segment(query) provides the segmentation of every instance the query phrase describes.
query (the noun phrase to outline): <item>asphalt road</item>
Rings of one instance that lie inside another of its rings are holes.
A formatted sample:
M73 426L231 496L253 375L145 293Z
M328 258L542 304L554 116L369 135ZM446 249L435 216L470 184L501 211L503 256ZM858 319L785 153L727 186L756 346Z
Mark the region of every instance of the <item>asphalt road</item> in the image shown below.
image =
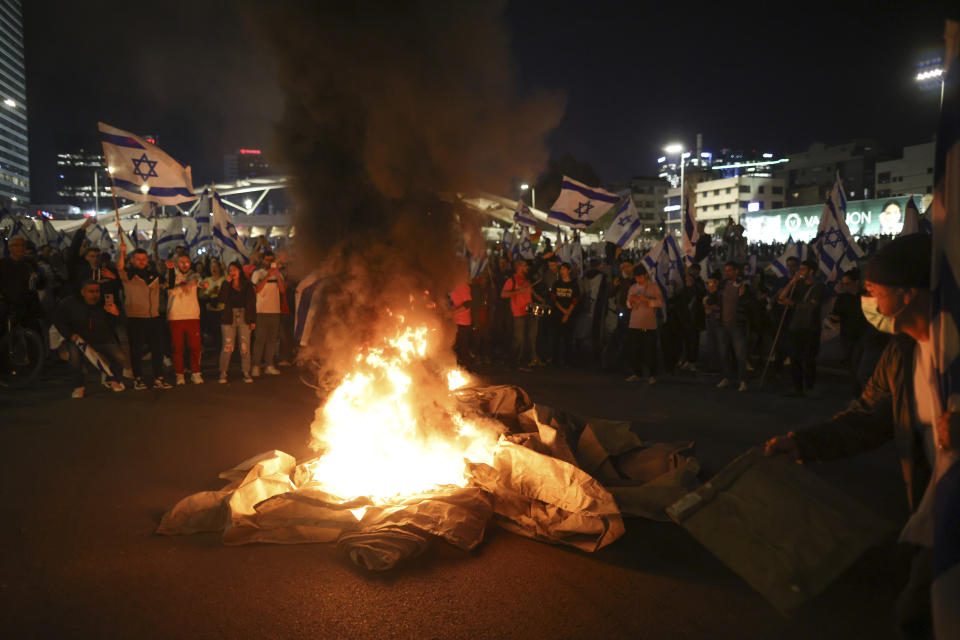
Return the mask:
M330 544L223 546L215 534L168 538L152 534L163 512L186 494L222 486L216 474L257 453L275 448L306 457L310 422L318 403L314 393L290 372L249 385L208 383L165 391L110 393L90 386L87 399L72 400L62 378L53 377L43 387L18 393L0 390L0 441L4 453L0 481L0 627L6 637L419 638L893 638L893 601L907 574L908 556L892 542L870 551L826 591L787 619L675 524L629 519L626 536L596 554L540 543L491 527L482 546L468 554L440 542L411 564L386 575L368 575L350 565ZM591 416L632 420L640 437L653 440L694 439L706 479L735 456L768 437L828 416L846 402L843 382L817 399L786 399L770 392L715 390L709 377L666 378L655 386L623 384L621 376L575 370L488 374L487 381L516 383L526 388L535 401ZM855 459L816 466L815 471L886 517L902 522L907 512L894 449L888 447Z

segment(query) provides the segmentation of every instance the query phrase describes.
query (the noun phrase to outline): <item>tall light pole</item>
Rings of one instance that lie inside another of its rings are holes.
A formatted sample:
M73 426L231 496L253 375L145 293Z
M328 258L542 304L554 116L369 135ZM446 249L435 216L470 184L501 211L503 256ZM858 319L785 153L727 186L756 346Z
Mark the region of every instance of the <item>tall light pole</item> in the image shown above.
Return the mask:
M664 152L671 156L675 154L679 156L680 170L680 208L681 230L682 228L684 197L684 190L685 158L689 156L689 152L683 152L684 146L682 143L672 143L664 147Z
M530 190L531 194L531 208L535 210L535 189L528 184L524 183L520 185L521 191L525 191Z

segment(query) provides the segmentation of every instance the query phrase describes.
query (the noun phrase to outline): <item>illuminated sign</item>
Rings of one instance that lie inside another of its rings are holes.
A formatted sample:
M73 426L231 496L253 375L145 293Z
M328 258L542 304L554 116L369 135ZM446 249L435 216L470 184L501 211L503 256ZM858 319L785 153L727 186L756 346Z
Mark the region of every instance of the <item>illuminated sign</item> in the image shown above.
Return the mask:
M751 211L740 215L740 221L745 229L745 234L749 242L771 243L776 242L785 242L791 237L796 241L808 242L815 237L824 205L810 205L812 206L793 207L764 211ZM853 237L898 234L902 228L907 196L901 197L847 202L846 222ZM912 196L919 211L923 211L923 196Z
M259 155L261 154L261 150L257 149L241 149L240 148L239 153L243 155Z

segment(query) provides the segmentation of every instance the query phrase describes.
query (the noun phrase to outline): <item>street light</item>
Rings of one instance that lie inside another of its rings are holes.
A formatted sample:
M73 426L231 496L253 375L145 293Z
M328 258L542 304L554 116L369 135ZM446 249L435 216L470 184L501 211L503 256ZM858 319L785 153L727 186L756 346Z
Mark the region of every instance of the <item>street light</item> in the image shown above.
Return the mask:
M531 208L535 209L535 189L528 184L524 183L520 185L521 191L525 191L530 190L531 194Z
M683 143L671 143L664 147L664 152L670 155L679 155L680 169L680 210L681 224L683 219L684 191L684 174L685 164L684 159L691 154L683 151L684 147Z

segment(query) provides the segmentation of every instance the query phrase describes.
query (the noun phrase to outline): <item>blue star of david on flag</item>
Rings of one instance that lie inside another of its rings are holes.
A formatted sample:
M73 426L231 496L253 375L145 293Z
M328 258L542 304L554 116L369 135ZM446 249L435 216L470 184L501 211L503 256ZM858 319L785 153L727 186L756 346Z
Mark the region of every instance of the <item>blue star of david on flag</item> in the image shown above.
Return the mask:
M150 160L144 152L140 158L131 159L134 166L133 173L145 180L151 177L159 177L155 169L155 168L159 161ZM148 166L145 172L143 166L145 164Z
M574 212L580 217L584 217L588 216L591 209L595 206L589 202L591 201L585 201L579 203Z
M624 216L621 216L617 221L618 226L625 227L632 223L631 217L628 215Z
M827 231L824 239L824 243L832 247L836 247L840 243L841 237L839 232L836 228L832 228Z

